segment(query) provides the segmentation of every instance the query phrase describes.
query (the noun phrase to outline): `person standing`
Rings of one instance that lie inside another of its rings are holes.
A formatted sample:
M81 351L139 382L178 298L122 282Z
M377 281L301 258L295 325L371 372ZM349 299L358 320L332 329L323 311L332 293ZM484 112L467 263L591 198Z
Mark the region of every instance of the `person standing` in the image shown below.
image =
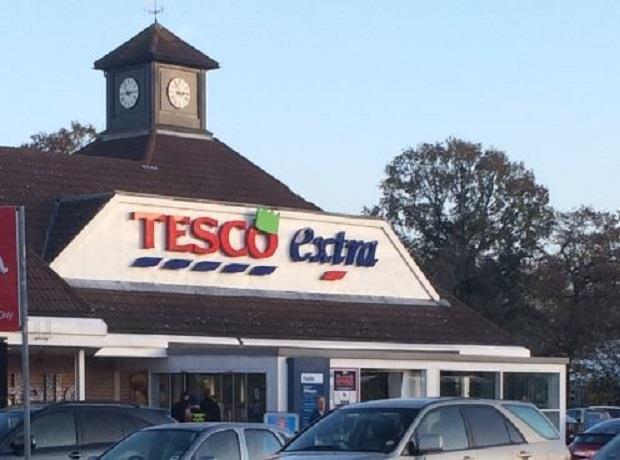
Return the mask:
M171 417L178 421L180 423L184 423L192 421L191 408L191 398L188 392L185 391L181 393L179 400L172 406L171 411Z
M217 422L221 421L221 414L219 406L212 396L209 390L205 389L204 393L204 397L200 404L200 409L204 414L206 422Z
M328 413L327 406L326 398L320 394L316 399L316 407L311 416L309 420L311 424L318 420L322 418Z

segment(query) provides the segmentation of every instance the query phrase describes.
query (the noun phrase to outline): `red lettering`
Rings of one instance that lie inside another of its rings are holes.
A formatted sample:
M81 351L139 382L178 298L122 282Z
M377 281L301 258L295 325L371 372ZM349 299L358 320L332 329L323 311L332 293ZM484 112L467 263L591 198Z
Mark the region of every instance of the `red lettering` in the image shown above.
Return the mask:
M145 212L130 212L131 220L136 220L141 223L142 249L155 249L155 235L157 222L165 223L165 249L172 252L193 253L199 255L205 255L220 252L229 257L238 257L249 256L256 259L265 259L274 255L278 246L278 235L264 233L242 220L227 221L220 226L218 220L205 216L192 219L186 216L165 215ZM239 247L234 247L230 240L238 242ZM191 242L179 242L185 238Z
M236 221L230 221L223 224L220 228L219 232L220 246L222 251L227 255L231 257L237 257L246 256L248 252L247 248L243 247L238 249L233 248L230 242L230 234L232 229L246 230L247 226L245 221L238 220Z
M132 212L130 217L134 220L142 221L142 249L153 249L155 245L154 242L154 238L155 222L163 222L166 216L159 214L139 212Z
M169 251L180 252L193 252L195 245L191 244L178 244L178 238L186 235L186 228L179 228L179 223L186 227L190 222L190 217L168 216L167 217L166 249Z
M259 259L271 257L277 249L278 245L278 236L273 234L269 234L258 231L255 227L251 226L246 233L245 240L246 246L251 257ZM256 239L259 235L266 238L266 244L265 249L261 251L258 247Z
M198 245L194 245L193 252L200 255L213 253L219 250L219 241L218 237L215 233L208 231L205 227L217 228L218 224L217 220L207 217L199 217L191 222L191 234L197 239L207 243L206 248Z

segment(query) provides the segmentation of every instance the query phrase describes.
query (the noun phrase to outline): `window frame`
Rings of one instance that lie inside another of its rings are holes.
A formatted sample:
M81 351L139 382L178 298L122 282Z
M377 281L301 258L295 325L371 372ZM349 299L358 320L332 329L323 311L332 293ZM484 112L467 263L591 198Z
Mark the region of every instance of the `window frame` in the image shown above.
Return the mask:
M123 427L123 420L122 422L123 415L121 411L115 408L107 408L85 407L79 407L75 412L77 427L77 436L78 446L82 447L95 446L109 446L123 439L127 436L124 432ZM118 423L117 425L120 432L120 437L114 441L87 442L86 436L87 430L84 421L88 419L88 411L104 411L113 413L118 419Z
M248 436L247 437L248 432L254 432L267 433L271 435L275 439L279 446L279 447L274 453L283 448L286 442L276 433L266 428L255 427L257 428L242 428L243 434L243 438L246 454L247 452L247 459L250 460L250 456L251 452L249 447ZM269 454L269 452L266 456L273 455L273 453Z
M49 416L52 416L58 414L68 414L73 418L74 438L74 444L70 444L54 446L37 447L37 452L51 452L57 450L64 450L74 448L78 446L80 441L79 424L77 413L71 409L64 409L59 410L55 409L56 410L45 411L41 411L36 418L33 417L31 424L33 425L37 423L37 421ZM19 436L23 436L23 424L20 429L16 430L12 437L14 439ZM36 437L31 426L31 435L36 441ZM10 446L9 442L6 446Z
M241 440L244 435L243 431L240 433L238 429L233 428L229 427L225 427L204 434L194 441L194 447L191 449L189 457L190 459L195 460L198 458L197 455L202 446L206 442L215 435L222 433L229 432L233 433L235 435L239 449L239 460L246 460L246 456L243 449L245 445L243 444ZM246 438L243 438L244 443Z
M548 419L542 411L533 405L521 404L517 403L505 402L507 403L502 403L502 407L514 417L519 420L523 423L531 430L539 436L544 439L548 441L553 441L561 439L559 432L555 427L553 423ZM513 407L521 407L532 410L537 411L552 430L555 434L554 437L549 437L540 432L538 429L533 426L525 419L521 416L514 412L510 408Z
M459 406L466 424L468 432L470 447L471 450L475 450L500 447L524 445L528 443L526 438L520 430L499 409L490 404L460 404ZM508 443L480 446L476 445L474 437L474 432L470 418L470 416L467 412L467 408L482 408L480 407L491 410L498 414L504 421L504 427L505 427L508 439ZM521 438L522 442L513 442L509 427L510 425Z
M416 433L424 421L426 417L436 411L455 408L459 413L462 421L467 443L467 447L463 449L451 449L449 450L445 449L440 452L434 452L423 454L428 456L438 454L454 452L463 452L472 450L472 442L467 421L463 412L461 409L461 405L446 404L435 407L431 407L428 411L418 414L419 421L414 426L408 441L413 443L417 449Z

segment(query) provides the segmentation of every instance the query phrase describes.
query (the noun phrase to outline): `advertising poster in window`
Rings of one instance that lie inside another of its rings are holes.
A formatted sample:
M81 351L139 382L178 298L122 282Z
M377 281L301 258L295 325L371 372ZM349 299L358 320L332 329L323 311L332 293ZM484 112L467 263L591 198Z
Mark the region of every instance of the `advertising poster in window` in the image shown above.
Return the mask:
M333 369L333 395L332 399L334 407L355 403L359 401L359 391L358 387L359 381L359 369Z

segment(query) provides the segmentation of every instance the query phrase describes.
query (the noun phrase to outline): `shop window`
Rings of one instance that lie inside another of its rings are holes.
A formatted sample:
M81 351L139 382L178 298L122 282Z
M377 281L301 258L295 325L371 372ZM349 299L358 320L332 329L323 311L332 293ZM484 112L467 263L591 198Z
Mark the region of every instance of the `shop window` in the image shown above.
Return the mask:
M425 397L426 393L425 372L420 370L404 371L378 370L363 370L361 372L361 400L364 401L391 398L412 397Z
M530 402L536 405L549 419L554 424L556 428L559 428L559 413L560 395L559 374L555 373L529 373L507 372L503 374L503 395L504 399L517 401Z
M471 372L449 371L442 371L440 378L440 395L443 397L460 397L483 398L495 399L499 397L499 380L497 374L492 372Z
M205 373L165 374L152 374L152 400L157 407L169 410L178 399L183 391L189 392L196 421L201 421L200 403L207 394L218 404L221 421L262 422L266 409L266 373Z

